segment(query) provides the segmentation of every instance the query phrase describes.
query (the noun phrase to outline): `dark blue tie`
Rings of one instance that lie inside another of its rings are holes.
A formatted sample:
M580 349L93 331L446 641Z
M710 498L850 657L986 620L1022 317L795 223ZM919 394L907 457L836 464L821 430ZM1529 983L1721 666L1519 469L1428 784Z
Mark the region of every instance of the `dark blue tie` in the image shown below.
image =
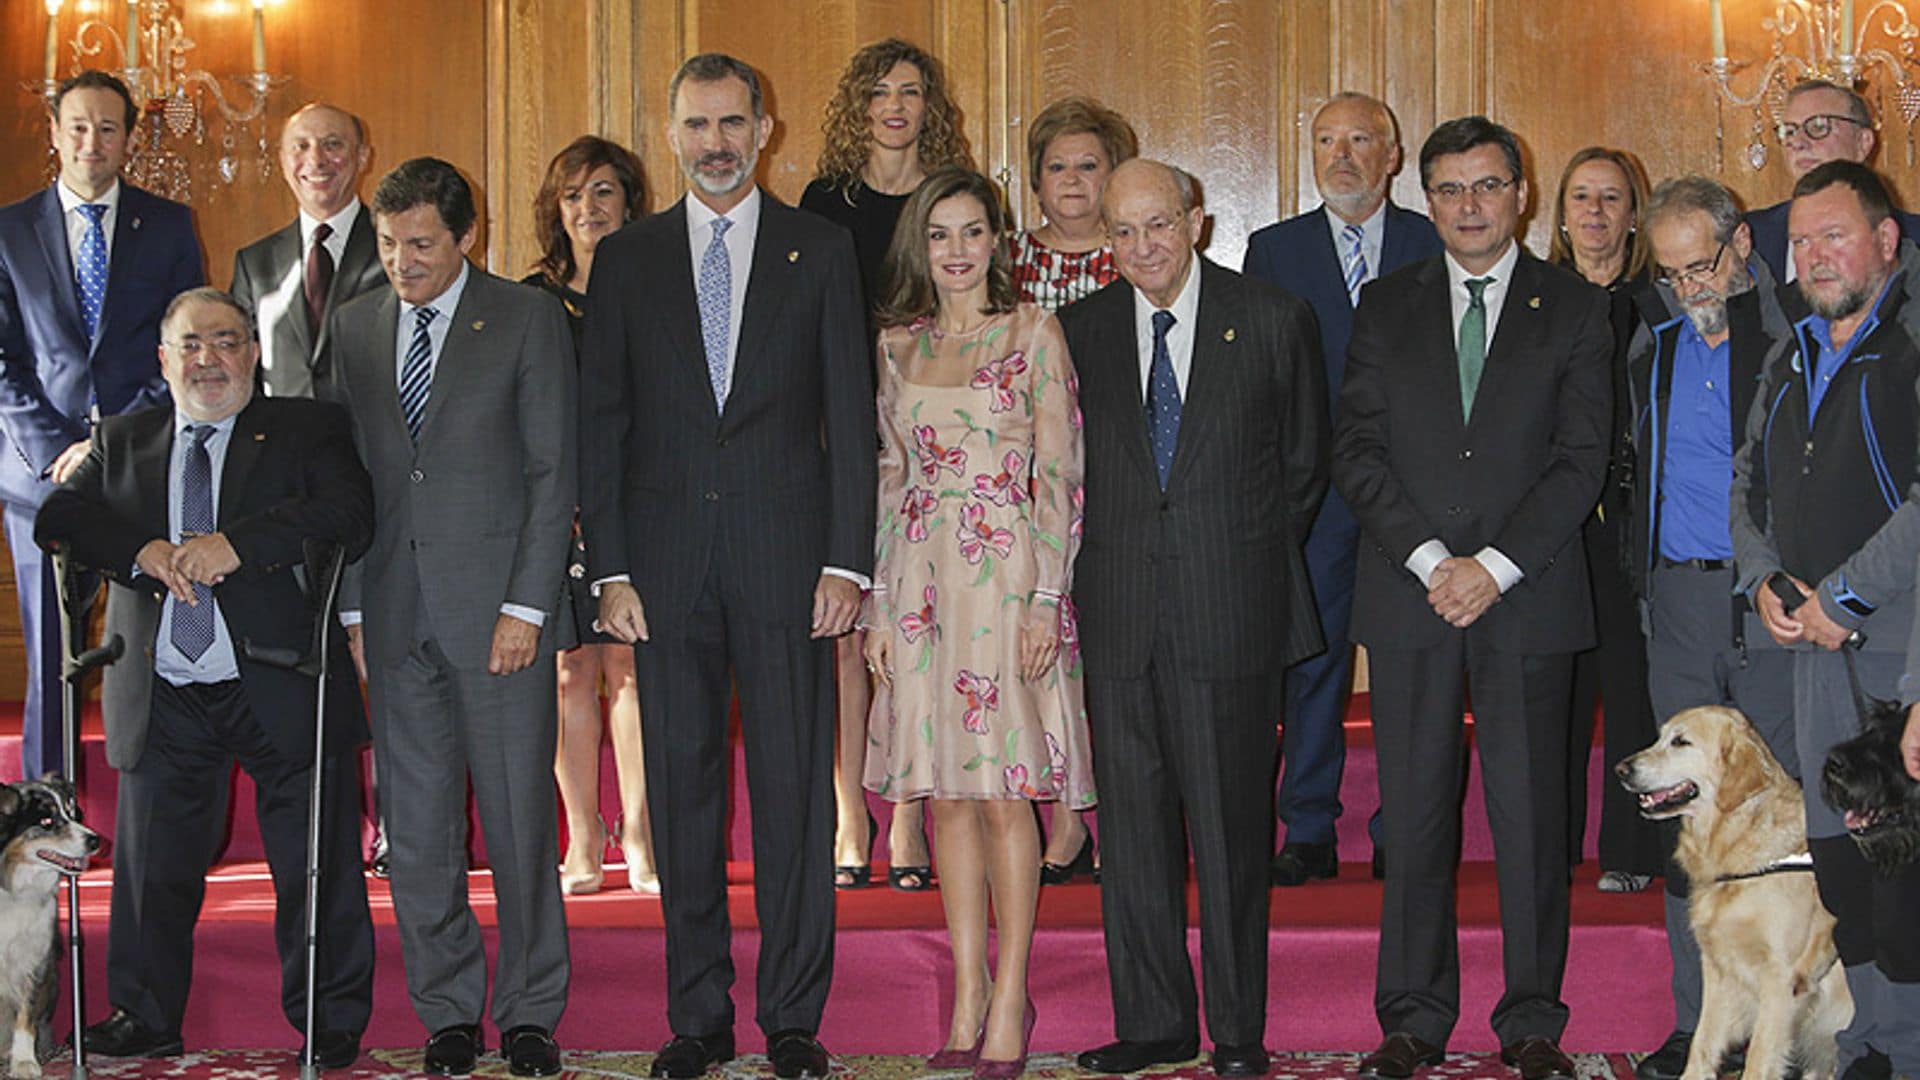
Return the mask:
M182 471L180 526L182 541L214 532L211 459L206 444L214 429L211 425L195 424L185 430L190 439ZM170 634L173 645L190 661L198 661L214 641L214 607L210 587L195 582L193 591L196 603L191 606L175 602Z
M416 322L405 359L399 385L399 397L403 414L411 439L417 443L430 393L433 374L429 328L437 313L432 307L420 307L415 310Z
M88 227L82 238L78 251L78 265L76 269L84 326L90 340L96 335L106 289L108 270L106 239L103 227L103 218L109 207L104 204L82 204L79 208L88 219Z
M1152 316L1153 331L1152 357L1145 402L1150 441L1161 488L1165 489L1177 446L1181 417L1181 396L1167 344L1167 334L1176 321L1172 312L1157 309Z

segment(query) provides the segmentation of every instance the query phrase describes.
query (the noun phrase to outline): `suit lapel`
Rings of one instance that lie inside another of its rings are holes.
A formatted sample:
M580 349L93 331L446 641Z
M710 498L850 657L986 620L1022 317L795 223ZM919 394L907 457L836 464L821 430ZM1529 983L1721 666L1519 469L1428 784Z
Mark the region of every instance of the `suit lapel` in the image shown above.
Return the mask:
M1386 213L1383 223L1383 234L1381 252L1381 266L1373 268L1376 276L1383 275L1411 261L1406 249L1409 236L1408 230L1403 226L1403 211L1390 202L1386 206Z
M1139 346L1134 312L1135 296L1133 288L1122 280L1081 303L1103 305L1100 316L1092 321L1099 338L1088 363L1109 363L1110 369L1102 393L1114 415L1120 418L1121 439L1134 463L1151 483L1158 483L1148 435L1139 364ZM1092 384L1083 378L1083 388L1092 389Z
M396 348L400 302L397 294L390 291L379 300L370 329L373 339L366 355L373 366L371 374L372 398L371 407L379 412L380 421L388 426L393 437L409 445L411 441L399 402Z
M688 359L687 371L711 401L710 383L707 376L704 346L689 239L685 197L668 210L663 212L655 223L662 234L654 238L656 251L641 251L653 273L652 287L647 292L658 298L667 328L675 340L677 352Z
M1318 212L1320 227L1312 240L1305 244L1303 254L1309 265L1304 280L1328 281L1333 286L1326 296L1329 301L1337 299L1350 305L1351 301L1346 292L1344 272L1341 263L1341 256L1335 245L1330 225L1331 211L1323 206Z
M751 372L758 367L757 359L768 351L762 343L791 286L786 275L804 259L803 253L789 243L785 216L787 208L762 191L760 217L742 312L742 322L734 357L728 404L732 405L742 389L752 385Z
M1451 302L1451 282L1444 257L1435 257L1420 271L1422 287L1417 290L1417 306L1406 314L1414 335L1408 340L1427 343L1428 356L1422 376L1433 379L1432 391L1436 401L1444 401L1450 418L1456 423L1465 424L1459 381L1457 342L1453 324Z
M1515 265L1492 340L1488 344L1485 366L1475 396L1475 416L1479 415L1481 403L1494 397L1522 359L1548 315L1538 291L1540 265L1523 251Z
M35 231L41 245L50 274L50 289L53 301L74 339L88 345L79 307L74 269L59 196L56 189L50 187L44 192L40 211L35 220Z
M1201 274L1199 303L1193 333L1191 362L1174 460L1169 472L1168 488L1178 484L1209 432L1226 409L1233 384L1232 369L1239 359L1240 317L1245 305L1236 281L1204 258L1196 255L1192 271Z
M269 434L258 420L255 406L251 403L237 415L230 434L222 470L219 505L217 514L219 525L223 529L233 519L236 507L242 504L247 482L254 466L264 451Z
M143 214L145 207L144 193L122 180L121 188L109 258L108 286L100 315L99 331L96 335L95 344L106 339L118 305L112 301L123 290L132 265L139 256L144 243L145 224Z
M450 324L433 368L432 379L421 427L420 442L430 439L445 402L460 393L458 387L476 362L475 355L484 349L487 321L479 316L486 311L491 283L478 267L469 266L467 281L456 309L450 316ZM398 407L397 380L393 398ZM387 368L390 376L395 367L390 363Z
M273 234L271 250L267 253L268 273L263 275L262 288L268 290L277 289L290 273L297 279L303 276L303 255L299 220ZM298 355L303 358L311 355L313 339L317 331L309 322L304 303L304 286L293 291L291 310L276 323L277 327L285 327L288 333L285 343L298 351Z
M379 269L371 220L372 210L363 204L349 233L329 289L326 310L329 315L334 308L359 294L361 281L370 271ZM316 337L321 334L325 328L316 328Z
M135 479L136 521L163 536L169 535L169 472L173 439L174 415L172 409L155 409L142 415L129 439L133 474Z

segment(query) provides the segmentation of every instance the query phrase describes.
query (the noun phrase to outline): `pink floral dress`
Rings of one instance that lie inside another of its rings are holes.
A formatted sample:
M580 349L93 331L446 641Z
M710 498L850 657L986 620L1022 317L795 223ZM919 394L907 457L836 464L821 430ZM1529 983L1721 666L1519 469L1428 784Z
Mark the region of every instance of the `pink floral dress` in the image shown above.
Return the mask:
M1075 379L1060 327L1044 309L1026 303L963 335L942 334L926 320L879 335L879 509L874 590L864 621L871 633L892 634L893 687L878 687L869 723L866 787L895 802L927 797L1063 800L1077 809L1095 803L1079 653L1068 592L1081 529L1083 442ZM1019 676L1019 629L1032 603L1052 604L1057 596L1061 622L1060 658L1043 678L1030 683Z

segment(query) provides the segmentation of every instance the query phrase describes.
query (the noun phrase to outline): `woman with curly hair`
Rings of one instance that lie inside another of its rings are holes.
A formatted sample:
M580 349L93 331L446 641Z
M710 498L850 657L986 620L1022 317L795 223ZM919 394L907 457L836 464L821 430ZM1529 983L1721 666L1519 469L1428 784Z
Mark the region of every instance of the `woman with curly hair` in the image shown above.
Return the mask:
M903 206L928 172L946 165L970 166L971 158L938 60L911 43L893 37L863 47L852 56L826 109L817 177L807 186L799 205L848 229L853 235L869 312L878 301L881 268ZM861 660L862 635L857 631L836 642L839 745L835 773L837 815L835 884L842 889L864 887L871 879L872 822L860 786L866 751L866 721L872 687ZM923 891L933 884L919 803L907 803L896 809L889 831L889 884L902 891Z

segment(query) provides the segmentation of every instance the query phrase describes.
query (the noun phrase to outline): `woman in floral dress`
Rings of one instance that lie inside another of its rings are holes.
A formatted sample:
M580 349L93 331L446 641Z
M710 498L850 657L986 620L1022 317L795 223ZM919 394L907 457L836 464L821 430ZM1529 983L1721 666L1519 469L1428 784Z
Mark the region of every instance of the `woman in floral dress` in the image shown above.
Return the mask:
M1079 536L1082 445L1075 379L1058 323L1044 309L1014 302L1001 203L989 180L951 167L934 172L908 202L888 257L879 322L880 514L866 653L881 682L870 721L866 786L894 802L930 798L941 889L955 960L954 1016L935 1068L973 1067L977 1076L1015 1076L1023 1066L1033 1018L1025 978L1038 894L1040 851L1031 801L1062 801L1079 809L1095 802L1078 656L1067 594ZM998 925L998 971L988 972L988 897Z

